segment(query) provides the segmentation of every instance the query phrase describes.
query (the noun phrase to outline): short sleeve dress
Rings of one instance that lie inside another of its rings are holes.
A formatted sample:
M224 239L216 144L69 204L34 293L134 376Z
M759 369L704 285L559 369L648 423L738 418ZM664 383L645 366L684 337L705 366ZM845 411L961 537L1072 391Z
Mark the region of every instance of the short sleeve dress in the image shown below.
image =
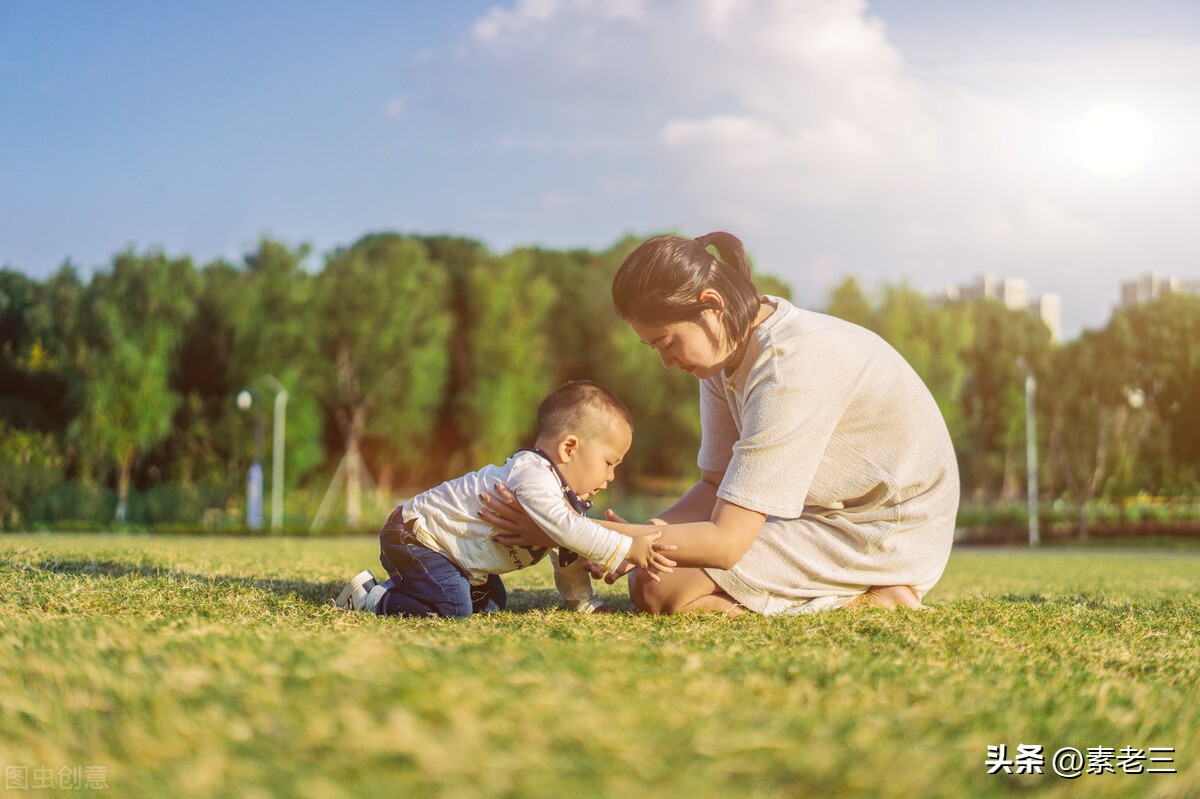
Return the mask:
M746 356L733 375L719 374L700 381L702 436L698 462L702 470L725 472L716 495L726 501L767 515L766 523L749 550L733 568L704 570L723 590L748 609L767 615L807 612L842 605L873 585L912 585L920 597L938 581L949 557L959 498L958 464L944 420L929 390L903 357L877 335L847 321L797 308L781 298L768 297L776 311L754 330Z

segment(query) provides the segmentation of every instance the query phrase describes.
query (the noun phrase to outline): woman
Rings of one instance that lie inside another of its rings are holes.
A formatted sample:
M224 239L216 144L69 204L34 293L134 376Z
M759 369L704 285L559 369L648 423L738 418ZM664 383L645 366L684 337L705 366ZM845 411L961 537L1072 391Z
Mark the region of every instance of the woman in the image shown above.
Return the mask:
M681 368L700 379L702 433L699 457L701 480L650 524L666 525L660 542L677 546L670 556L680 566L656 581L637 571L630 577L630 598L642 611L747 610L769 615L862 604L914 607L941 576L950 552L959 493L956 459L943 418L927 388L899 354L875 334L851 323L795 307L783 299L758 295L741 242L729 233L712 233L696 239L660 235L641 244L622 264L611 287L615 309L645 343L658 351L665 368ZM496 537L507 543L544 543L504 494L486 518L506 531ZM644 526L628 524L610 512L610 526L629 534L644 532Z

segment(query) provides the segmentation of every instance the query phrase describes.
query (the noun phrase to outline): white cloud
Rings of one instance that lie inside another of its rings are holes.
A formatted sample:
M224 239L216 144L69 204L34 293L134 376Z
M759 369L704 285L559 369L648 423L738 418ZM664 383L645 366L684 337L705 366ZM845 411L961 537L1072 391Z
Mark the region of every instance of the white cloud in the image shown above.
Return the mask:
M1193 87L1200 81L1200 48L1128 44L1111 50L1024 43L1020 53L947 46L914 70L894 44L883 21L860 0L520 0L484 13L443 68L441 90L456 101L463 125L479 131L480 144L537 166L508 177L504 228L494 239L555 241L558 229L601 246L626 231L731 229L743 236L762 267L791 279L803 299L817 304L835 268L858 274L865 283L906 280L929 288L986 270L1029 281L1031 290L1064 293L1068 322L1103 322L1102 283L1114 297L1118 281L1147 267L1137 252L1186 252L1179 208L1196 206L1200 161L1187 151L1200 115ZM1097 188L1064 143L1082 113L1107 92L1127 101L1135 94L1149 120L1172 120L1144 171L1116 187ZM1089 310L1072 305L1081 264L1086 264L1088 288L1077 293ZM1089 75L1103 77L1088 89Z
M574 137L639 136L643 147L666 171L663 177L701 205L708 185L719 181L727 196L710 202L736 201L754 206L784 202L788 207L839 204L930 158L934 131L918 85L905 75L902 60L886 40L883 26L859 0L810 0L806 2L715 0L620 4L561 0L522 0L511 8L493 7L473 28L474 49L463 55L487 70L485 93L495 87L537 120L541 135Z
M490 42L531 32L537 35L543 33L547 25L562 17L582 17L604 23L621 21L642 22L646 19L645 3L640 0L519 0L513 8L493 7L472 27L472 35L481 41Z

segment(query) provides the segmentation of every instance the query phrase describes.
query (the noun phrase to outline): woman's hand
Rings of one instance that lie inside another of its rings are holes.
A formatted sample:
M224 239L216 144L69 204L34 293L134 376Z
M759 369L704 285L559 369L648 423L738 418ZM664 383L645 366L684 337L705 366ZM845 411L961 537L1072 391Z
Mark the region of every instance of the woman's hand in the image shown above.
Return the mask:
M555 542L540 528L534 523L521 506L517 497L504 483L497 483L493 492L479 495L484 506L478 515L484 520L500 531L492 537L494 541L506 545L529 547L551 547L556 546Z
M594 579L602 579L607 585L612 585L619 579L638 567L628 560L624 560L614 568L612 572L605 573L600 565L588 564L588 569ZM610 508L605 511L605 518L609 521L626 524L630 523ZM674 545L659 545L655 544L655 552L670 551L677 549ZM645 524L665 525L662 520L656 518L647 521ZM675 562L668 560L664 563L675 566ZM653 580L658 580L657 576L652 576ZM672 571L668 567L665 571Z

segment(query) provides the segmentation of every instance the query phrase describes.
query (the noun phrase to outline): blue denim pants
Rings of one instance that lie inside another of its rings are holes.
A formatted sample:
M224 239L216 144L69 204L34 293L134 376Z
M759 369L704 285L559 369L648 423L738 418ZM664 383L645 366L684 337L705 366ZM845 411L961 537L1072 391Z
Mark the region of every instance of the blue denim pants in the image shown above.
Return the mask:
M405 522L398 507L389 517L381 532L381 565L389 573L388 588L377 609L379 615L464 617L476 613L497 611L506 608L506 591L499 576L492 573L484 585L474 586L454 563L444 556L420 544L413 533L411 523Z

